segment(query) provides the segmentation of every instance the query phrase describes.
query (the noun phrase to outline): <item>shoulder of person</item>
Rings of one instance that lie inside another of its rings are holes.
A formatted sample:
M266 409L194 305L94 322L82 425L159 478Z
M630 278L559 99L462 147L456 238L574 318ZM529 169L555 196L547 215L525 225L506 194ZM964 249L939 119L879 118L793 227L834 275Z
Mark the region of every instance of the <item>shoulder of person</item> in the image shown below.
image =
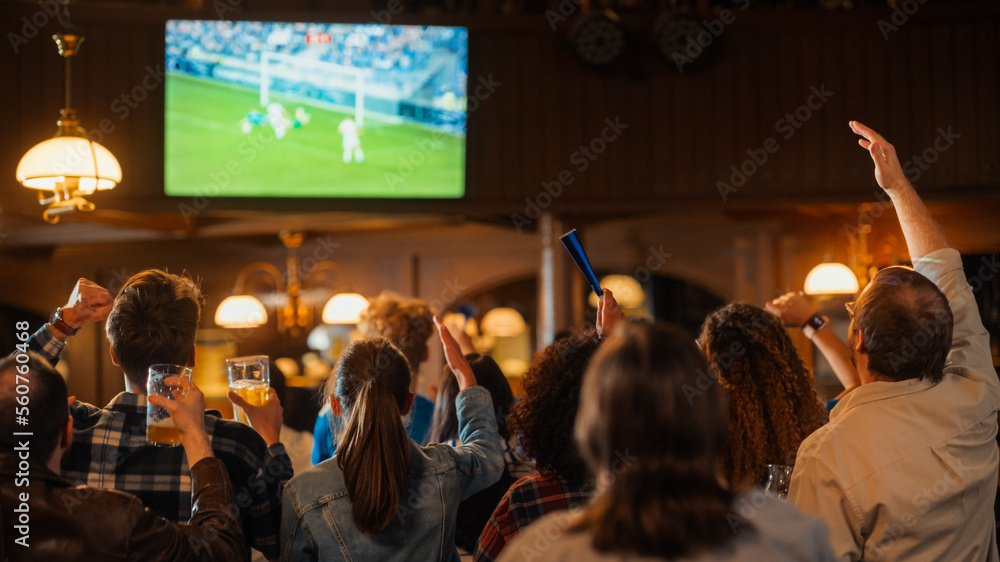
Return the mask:
M101 519L118 514L124 517L134 517L136 512L140 512L145 509L141 500L133 494L118 490L96 488L84 485L62 487L54 492L54 499L60 506L65 507L68 514L86 519L88 514L100 514Z
M792 503L777 498L770 495L761 488L756 487L734 498L732 506L733 513L739 515L756 528L765 533L781 537L792 536L799 536L803 537L813 534L817 529L825 531L826 527L824 522L820 518L804 514Z
M205 430L211 440L212 449L217 453L224 453L237 454L244 457L254 457L262 459L266 456L267 445L261 436L252 428L242 423L221 418L217 411L206 411L205 420Z
M329 500L336 499L348 493L343 478L343 473L338 464L336 458L331 458L296 474L285 485L286 494L290 489L297 498L305 499L329 496Z
M102 415L106 410L88 403L77 400L71 405L69 407L70 414L74 421L80 420L84 420Z
M509 491L512 499L521 496L525 490L535 488L545 481L551 480L548 478L536 472L525 476L517 480L510 486Z
M522 530L512 542L506 546L500 558L501 562L505 560L573 560L577 562L602 558L592 547L590 537L586 532L570 530L575 517L567 510L546 515L530 526Z

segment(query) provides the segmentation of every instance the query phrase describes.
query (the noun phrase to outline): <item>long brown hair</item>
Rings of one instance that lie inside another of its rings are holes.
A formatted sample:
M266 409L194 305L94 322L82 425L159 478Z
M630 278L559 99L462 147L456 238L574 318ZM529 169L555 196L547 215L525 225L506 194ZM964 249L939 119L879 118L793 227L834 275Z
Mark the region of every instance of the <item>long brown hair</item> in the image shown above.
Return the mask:
M492 357L475 353L465 355L478 384L490 392L499 433L502 439L506 439L510 436L506 426L507 415L514 403L513 393L505 375ZM446 366L439 384L431 426L431 442L443 443L459 438L459 430L456 403L456 398L460 391L457 379L451 369Z
M803 439L827 422L827 413L817 394L811 373L802 362L787 333L776 317L758 307L747 304L730 304L711 314L704 322L701 339L713 375L729 393L729 436L723 458L724 475L734 489L761 482L767 477L767 464L792 465L798 448Z
M631 321L596 354L585 376L574 434L582 456L597 480L599 493L575 523L575 529L590 532L594 548L603 552L620 552L674 559L725 545L734 538L734 530L748 523L731 511L732 493L721 484L716 474L727 430L724 391L715 384L693 397L689 389L700 388L699 378L707 376L707 364L687 333L667 325Z
M353 342L343 353L336 366L332 385L328 381L327 398L335 392L347 421L339 440L336 458L352 502L352 515L356 525L365 534L373 535L384 531L395 517L409 467L409 440L400 417L409 396L410 366L400 351L383 337Z

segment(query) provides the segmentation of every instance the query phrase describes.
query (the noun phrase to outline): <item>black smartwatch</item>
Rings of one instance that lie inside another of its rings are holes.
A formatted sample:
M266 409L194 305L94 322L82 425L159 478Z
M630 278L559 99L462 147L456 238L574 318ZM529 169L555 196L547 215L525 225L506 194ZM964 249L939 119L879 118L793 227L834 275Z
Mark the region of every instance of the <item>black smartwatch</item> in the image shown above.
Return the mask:
M814 335L814 334L827 324L827 319L816 314L813 314L801 327L802 331L811 341Z
M49 324L59 331L68 336L75 336L80 330L80 328L71 328L63 319L63 312L61 307L58 307L49 318Z

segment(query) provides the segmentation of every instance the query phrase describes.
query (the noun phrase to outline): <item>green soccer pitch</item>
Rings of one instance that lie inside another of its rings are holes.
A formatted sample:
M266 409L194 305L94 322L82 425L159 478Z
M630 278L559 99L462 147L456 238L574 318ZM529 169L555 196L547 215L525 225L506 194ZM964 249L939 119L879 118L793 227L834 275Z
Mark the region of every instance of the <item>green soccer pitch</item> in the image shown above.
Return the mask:
M266 108L259 107L259 92L254 89L169 73L166 91L165 146L165 193L171 196L407 198L458 198L464 194L465 137L410 124L390 124L368 115L359 134L365 162L344 164L338 124L349 115L273 94L271 100L280 102L291 116L300 105L310 112L311 120L300 128L289 128L283 139L276 139L270 125L252 127L250 134L241 131L241 123L250 111L257 110L266 115Z

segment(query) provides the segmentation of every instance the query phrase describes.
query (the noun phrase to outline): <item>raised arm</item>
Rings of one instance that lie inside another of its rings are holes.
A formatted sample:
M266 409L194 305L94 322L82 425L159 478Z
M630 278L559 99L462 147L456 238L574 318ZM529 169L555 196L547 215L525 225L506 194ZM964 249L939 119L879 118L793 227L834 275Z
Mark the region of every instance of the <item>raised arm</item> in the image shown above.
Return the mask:
M67 340L86 324L100 322L108 316L114 302L108 291L95 283L81 277L77 282L65 305L59 308L57 314L32 335L28 342L30 349L39 353L53 365L57 364Z
M460 391L477 384L476 378L458 343L451 334L448 328L439 317L434 316L434 322L438 329L439 335L443 345L445 358L448 366L454 374L458 382Z
M860 378L856 369L850 359L850 352L846 344L830 328L822 328L812 334L810 339L816 346L830 364L839 380L845 389L845 393L860 385ZM802 328L816 312L802 292L790 292L765 304L767 310L779 317L785 327Z
M478 385L475 375L457 343L441 320L435 315L434 320L439 332L448 366L456 377L460 390L455 400L458 420L459 439L462 445L450 449L459 471L467 477L463 479L463 499L493 484L501 477L504 466L504 460L492 401L489 391Z
M205 405L203 392L192 382L182 377L169 377L164 380L166 385L176 389L171 392L176 400L171 400L162 396L154 395L146 396L149 404L163 408L167 410L181 435L180 441L187 456L189 466L193 466L203 458L215 457L210 444L210 439L206 432L204 418Z
M600 336L606 337L612 334L616 326L623 323L626 318L625 314L620 308L612 292L606 288L602 288L603 294L599 301L598 312L596 324L597 331Z
M179 377L168 377L165 382L176 389L172 392L176 400L154 395L147 397L150 404L166 408L181 433L181 443L185 451L190 469L192 488L192 513L188 524L171 524L148 509L143 509L137 498L133 503L131 551L125 553L129 559L157 558L169 555L177 558L219 561L244 560L247 552L234 494L225 465L214 456L204 424L204 395L194 383Z
M898 219L905 238L912 261L916 262L920 258L936 250L950 247L941 229L931 217L925 206L904 174L893 146L873 130L857 121L850 121L850 128L864 138L857 140L861 146L869 151L875 165L875 176L878 183L890 198L896 210Z
M268 398L262 406L256 406L249 403L232 390L228 392L227 396L234 405L242 408L247 417L250 425L264 440L268 446L274 445L280 442L280 435L283 422L283 408L273 388L268 388ZM278 376L283 376L279 372Z

